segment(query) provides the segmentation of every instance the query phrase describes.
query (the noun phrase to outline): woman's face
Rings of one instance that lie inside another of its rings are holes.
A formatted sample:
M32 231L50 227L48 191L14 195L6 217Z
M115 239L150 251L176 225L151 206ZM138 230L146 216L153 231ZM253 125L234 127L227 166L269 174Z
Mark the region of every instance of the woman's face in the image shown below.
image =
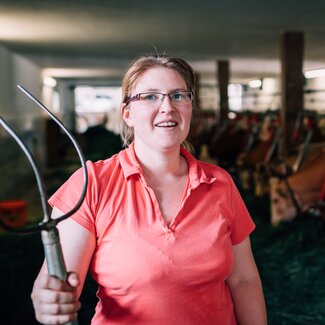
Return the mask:
M123 108L123 118L127 125L134 129L134 139L136 147L150 148L160 150L178 149L181 144L186 138L189 131L192 113L192 103L190 102L184 105L180 105L172 103L169 97L165 96L163 102L157 100L157 105L152 105L144 104L141 100L137 101L131 101L128 106ZM131 97L139 93L148 92L152 92L169 93L182 90L187 91L187 84L175 70L159 67L147 69L138 80L131 94Z

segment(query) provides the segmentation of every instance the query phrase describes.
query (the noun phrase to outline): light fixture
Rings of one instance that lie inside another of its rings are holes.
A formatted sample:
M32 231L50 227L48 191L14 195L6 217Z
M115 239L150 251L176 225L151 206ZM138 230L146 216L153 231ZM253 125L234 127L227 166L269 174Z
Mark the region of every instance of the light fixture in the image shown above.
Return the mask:
M316 78L320 77L324 77L325 75L325 69L317 69L313 70L310 70L305 72L304 75L306 79Z
M49 76L45 76L43 79L43 84L46 86L53 88L57 85L57 81L53 78Z
M250 82L248 84L250 88L262 88L262 85L263 83L261 79L257 79L255 80L248 81Z
M237 115L236 113L232 112L228 112L227 116L228 116L229 119L236 119Z

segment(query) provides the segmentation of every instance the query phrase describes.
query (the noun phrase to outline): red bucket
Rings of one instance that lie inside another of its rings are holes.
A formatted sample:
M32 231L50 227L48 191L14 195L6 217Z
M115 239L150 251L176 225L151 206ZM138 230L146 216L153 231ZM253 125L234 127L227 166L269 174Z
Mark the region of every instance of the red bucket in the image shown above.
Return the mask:
M25 225L27 220L27 202L22 200L9 200L7 201L0 201L0 219L4 222L10 226L15 227L20 227Z

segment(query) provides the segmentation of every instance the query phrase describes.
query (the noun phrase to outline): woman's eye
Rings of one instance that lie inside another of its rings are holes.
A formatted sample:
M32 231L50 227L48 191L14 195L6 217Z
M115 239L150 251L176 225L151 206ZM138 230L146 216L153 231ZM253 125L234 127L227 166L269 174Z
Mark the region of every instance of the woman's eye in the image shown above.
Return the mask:
M175 100L176 101L184 99L184 95L181 93L176 93L172 94L172 100Z
M158 100L158 98L157 94L143 94L142 99L146 101L153 101Z

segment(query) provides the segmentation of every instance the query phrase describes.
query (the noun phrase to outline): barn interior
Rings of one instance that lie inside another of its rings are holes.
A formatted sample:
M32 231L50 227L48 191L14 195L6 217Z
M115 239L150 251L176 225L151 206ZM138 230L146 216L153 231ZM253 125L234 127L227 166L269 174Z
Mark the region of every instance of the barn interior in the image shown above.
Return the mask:
M324 207L325 189L325 27L322 14L325 8L323 1L224 1L192 0L140 1L80 1L64 0L42 1L0 0L0 116L17 134L34 158L49 197L80 165L79 158L68 137L49 116L16 85L24 87L46 106L75 136L86 158L94 161L108 158L123 148L119 137L120 123L121 82L124 72L133 60L140 55L156 53L182 57L190 63L196 74L195 105L196 112L190 134L194 154L197 158L225 168L232 176L257 226L251 237L255 257L261 274L270 325L293 324L325 324L324 304L325 288L323 277L325 270ZM0 231L0 324L37 324L29 295L44 257L40 233L16 234L2 227ZM18 228L35 225L43 219L44 213L33 169L25 154L2 123L0 130L0 165L2 172L0 192L0 218L11 227ZM79 324L89 324L96 302L96 286L88 277L81 299L83 306L79 313ZM289 180L290 185L285 196L279 197L279 186ZM313 198L305 202L308 184L313 187ZM285 201L280 209L275 203Z

